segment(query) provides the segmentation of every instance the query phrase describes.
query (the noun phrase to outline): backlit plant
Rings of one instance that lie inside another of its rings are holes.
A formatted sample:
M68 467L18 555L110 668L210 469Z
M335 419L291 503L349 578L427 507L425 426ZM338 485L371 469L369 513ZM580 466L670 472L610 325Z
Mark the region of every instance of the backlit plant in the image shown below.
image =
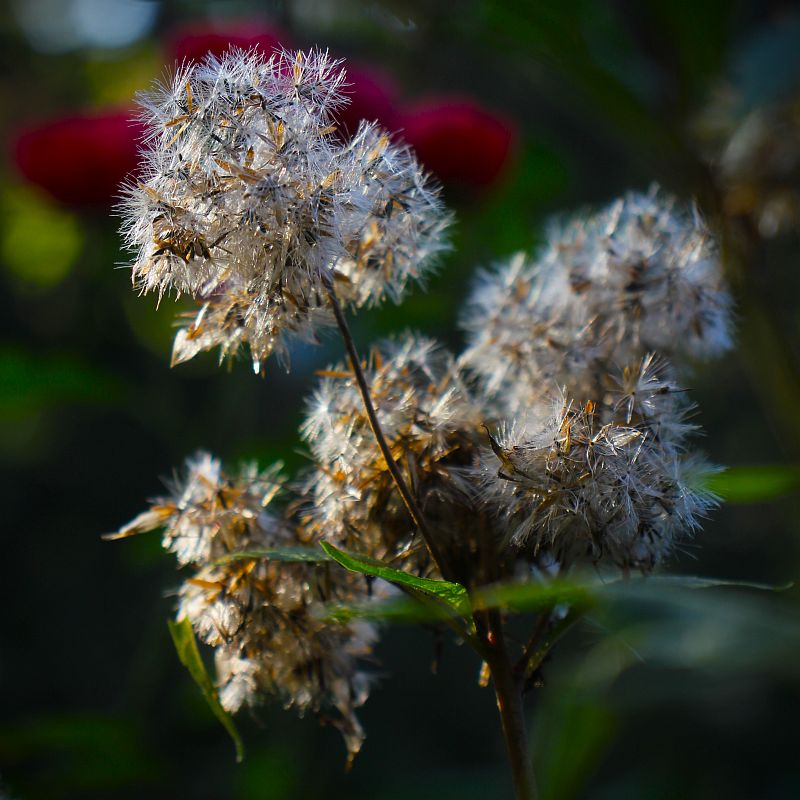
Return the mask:
M292 337L314 342L322 328L337 326L348 358L324 371L307 404L301 434L311 456L307 467L292 478L278 466L228 469L207 452L191 457L168 494L110 538L163 528L163 544L186 570L173 631L185 662L194 657L187 629L215 650L216 682L207 693L220 714L259 704L269 694L301 712L316 711L341 729L351 761L365 738L356 713L373 685L368 661L383 618L403 613L446 628L474 649L494 687L518 798L534 797L522 697L539 682L543 662L558 638L591 604L591 590L577 591L568 578L594 568L608 581L654 570L695 530L717 499L704 488L713 469L695 449L692 405L680 383L692 363L730 348L730 300L722 280L717 245L696 210L656 190L629 194L596 213L551 226L545 245L532 258L520 254L478 277L462 317L468 346L458 355L419 333L407 333L375 345L360 357L344 313L402 296L428 274L447 245L448 212L413 153L376 125L364 122L352 138L342 137L333 120L345 99L346 77L339 63L318 51L266 55L234 51L179 70L171 83L141 98L148 135L141 181L129 187L121 211L135 286L143 293L191 295L198 310L180 323L173 350L173 364L215 347L224 361L246 346L257 374L273 352L287 364ZM522 596L538 591L532 631L520 646L508 635Z

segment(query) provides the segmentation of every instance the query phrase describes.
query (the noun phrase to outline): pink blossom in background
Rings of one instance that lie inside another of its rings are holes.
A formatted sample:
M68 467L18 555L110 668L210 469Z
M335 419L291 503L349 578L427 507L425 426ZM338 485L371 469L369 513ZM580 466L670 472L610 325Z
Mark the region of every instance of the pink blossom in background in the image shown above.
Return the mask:
M515 126L509 121L485 109L471 98L450 98L432 99L406 109L398 121L401 136L415 151L420 161L444 183L475 189L487 188L500 177L511 156L516 138Z
M70 115L26 127L12 137L11 148L12 159L19 173L31 183L43 189L56 199L68 205L81 207L108 205L117 199L121 182L136 169L138 162L138 145L143 131L132 110L124 109Z
M209 22L204 22L185 25L175 29L168 38L166 47L169 60L181 63L185 61L199 62L209 53L219 57L232 47L248 50L254 47L267 56L284 46L288 46L288 37L279 28L257 21L241 20L233 23L215 25Z
M347 84L345 91L351 102L337 112L338 121L347 137L354 135L361 120L376 121L389 131L393 131L398 125L399 111L396 88L390 77L384 73L365 66L353 66L349 62L346 66Z

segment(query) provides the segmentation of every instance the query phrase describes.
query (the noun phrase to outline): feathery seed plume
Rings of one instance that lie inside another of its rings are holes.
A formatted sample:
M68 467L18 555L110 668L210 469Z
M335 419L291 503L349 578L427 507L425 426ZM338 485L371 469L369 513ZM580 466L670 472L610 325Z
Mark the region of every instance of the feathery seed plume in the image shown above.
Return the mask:
M479 444L481 418L459 376L452 358L429 339L407 335L383 344L374 352L365 372L384 433L395 458L407 479L435 535L446 537L455 555L475 518L469 490L460 468L471 464ZM435 569L400 497L372 433L352 372L341 366L328 371L310 401L302 432L312 451L317 468L307 476L299 494L309 496L307 525L338 545L395 562L404 569L425 575Z
M328 719L342 731L350 759L359 751L364 735L354 710L368 698L369 676L358 668L358 660L370 655L377 634L374 626L358 621L342 624L325 620L326 604L368 600L365 579L333 565L286 562L254 557L236 557L240 552L315 544L311 533L267 507L282 485L276 468L260 473L254 465L246 466L236 475L225 474L219 461L205 452L188 461L184 478L175 483L170 497L159 499L145 512L120 530L116 538L164 527L164 547L176 554L180 563L192 565L194 572L180 587L177 618L188 618L201 641L215 647L220 702L227 711L236 712L244 705L256 707L264 694L277 695L288 707L335 716Z
M462 320L471 340L461 362L477 374L488 394L504 399L509 408L552 386L565 386L570 396L598 400L605 390L604 376L617 366L637 361L652 350L677 359L705 359L730 348L730 297L724 285L716 244L695 211L680 208L673 199L653 189L647 194L630 193L592 217L577 216L563 226L552 226L546 245L536 260L530 262L520 253L499 271L482 275Z
M685 420L691 407L672 380L667 363L650 355L615 376L618 389L600 402L579 403L560 394L549 406L541 401L501 428L499 438L491 441L493 453L485 450L481 468L485 499L505 534L504 538L535 559L553 559L564 570L581 561L610 563L620 568L648 571L663 561L684 536L698 529L700 520L718 501L702 489L703 477L716 470L696 454L687 455L686 440L695 427Z
M219 345L223 360L245 343L249 344L255 371L273 351L285 357L287 334L313 340L319 328L330 322L325 287L332 281L342 301L355 307L401 297L412 279L422 279L445 246L444 232L448 222L437 192L411 154L373 124L363 123L349 143L336 136L335 111L346 102L346 78L340 63L321 51L279 53L267 58L257 52L233 50L219 58L210 55L201 63L180 68L169 85L162 85L140 99L149 139L142 182L128 188L121 209L125 242L134 253L132 279L142 292L189 294L199 302L199 311L177 334L172 363L186 361L199 352Z

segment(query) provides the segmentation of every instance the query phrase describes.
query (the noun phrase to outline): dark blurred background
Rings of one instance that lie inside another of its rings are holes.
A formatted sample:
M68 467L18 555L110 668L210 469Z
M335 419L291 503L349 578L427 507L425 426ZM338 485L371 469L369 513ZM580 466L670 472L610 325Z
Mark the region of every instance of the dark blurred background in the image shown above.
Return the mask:
M483 1L148 2L135 0L7 0L0 23L0 114L4 152L0 198L0 481L3 488L3 628L0 655L0 798L364 798L506 798L510 790L492 696L477 685L478 665L471 654L447 641L439 674L431 675L432 634L412 628L388 628L377 652L379 681L362 715L369 739L349 775L338 732L273 706L239 721L248 753L242 765L174 653L167 628L179 577L155 535L109 544L99 538L140 512L184 458L202 446L230 461L245 458L303 464L296 432L314 370L341 357L337 339L293 352L291 374L270 362L263 378L252 375L247 359L220 371L213 353L169 370L174 303L132 293L111 210L119 181L135 167L137 128L130 123L132 99L170 64L228 46L325 46L352 65L353 106L344 128L363 115L403 133L441 182L456 216L453 250L426 291L418 290L402 306L364 312L353 322L360 343L409 327L461 346L456 321L476 268L536 245L548 215L606 203L629 189L645 190L652 181L698 205L720 236L737 302L740 350L695 372L689 378L710 457L722 465L797 464L800 445L800 313L800 9L775 0ZM797 721L800 710L798 591L772 595L737 590L599 612L558 649L528 707L545 798L800 798ZM797 494L766 502L756 486L750 503L724 506L670 567L678 572L782 584L795 580L800 562Z

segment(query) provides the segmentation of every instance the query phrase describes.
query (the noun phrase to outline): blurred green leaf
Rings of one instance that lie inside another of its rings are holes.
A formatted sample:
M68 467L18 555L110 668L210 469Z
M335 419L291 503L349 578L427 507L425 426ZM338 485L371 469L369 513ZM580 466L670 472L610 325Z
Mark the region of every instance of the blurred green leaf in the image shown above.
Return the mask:
M87 59L81 64L93 104L100 108L132 106L135 95L151 84L163 68L164 56L155 42L143 41L126 51L125 57L116 59Z
M242 762L244 755L243 743L231 717L221 706L216 689L207 672L199 653L191 624L188 619L184 618L176 622L168 619L168 626L181 663L187 668L192 677L200 688L203 695L214 714L229 733L235 744L237 762Z
M735 4L727 0L704 0L703 4L692 0L650 0L636 9L635 16L644 22L643 32L658 32L663 38L659 50L659 62L670 64L675 74L679 72L686 86L696 94L705 89L706 81L719 73L730 38L730 22L735 10Z
M604 5L587 1L566 4L532 3L520 0L501 3L483 1L481 5L486 30L509 55L516 45L521 67L534 61L537 67L545 66L573 90L577 90L587 103L579 103L579 108L588 105L620 129L627 131L633 141L652 147L674 149L676 145L674 133L655 117L644 101L649 94L647 85L633 87L633 83L646 73L648 65L637 51L624 23ZM614 53L615 61L624 56L623 63L612 65L607 62L608 53ZM538 73L529 68L530 80L540 80ZM553 81L545 81L542 86L553 90ZM598 49L598 42L603 40L608 44ZM574 97L574 92L560 95Z
M309 786L305 778L305 766L302 760L297 757L298 753L285 743L272 742L271 746L265 746L262 742L260 751L254 752L253 746L248 749L248 757L243 765L234 775L234 790L232 794L227 794L228 798L234 797L240 800L293 800L299 796L304 796L303 790Z
M464 586L454 582L418 577L394 568L382 562L365 556L349 553L339 549L327 542L322 542L321 546L331 558L347 569L363 574L381 578L390 582L436 598L444 603L460 616L467 616L471 613L469 596Z
M535 611L562 604L588 606L593 605L597 600L598 591L602 591L602 586L595 577L588 580L579 578L571 579L558 578L547 582L503 583L480 588L473 593L473 605L479 609L497 608L524 612Z
M7 719L0 729L0 759L4 763L3 778L13 768L16 773L24 773L28 764L34 771L26 789L30 789L30 797L81 797L118 796L134 782L158 783L159 766L156 758L147 749L136 721L117 712L112 716L87 711L79 712L54 711L48 714L35 714L26 719L14 721ZM0 796L7 797L2 791L5 786L0 786Z
M800 491L800 465L756 465L733 467L711 476L706 481L706 488L730 503L756 503L769 501Z
M24 187L16 186L3 193L2 202L5 218L0 240L0 252L7 269L18 279L40 287L49 287L58 284L68 273L79 257L83 244L83 232L75 216L43 198L35 192Z
M542 211L554 207L557 197L567 189L572 177L567 155L563 149L543 138L532 140L528 138L522 145L503 182L484 205L462 212L463 222L455 228L459 239L456 243L457 250L470 253L473 261L477 258L486 262L522 249L533 249L535 232L540 225Z
M775 585L745 581L677 575L659 575L630 579L614 576L577 576L573 578L560 578L545 582L505 583L480 588L472 596L473 606L477 608L497 608L521 612L537 611L560 605L576 606L585 609L591 608L612 599L619 600L629 596L635 598L643 593L652 596L666 590L672 591L722 588L726 587L767 591L778 591L786 589L788 585Z
M113 377L70 356L64 355L45 356L32 354L10 344L0 344L0 417L21 417L63 402L86 401L109 402L120 395L120 386Z
M542 800L570 800L579 796L592 772L599 764L604 754L613 744L616 725L615 716L600 698L594 698L590 694L573 691L548 692L544 697L536 718L533 738L537 743L534 760Z
M640 587L646 587L658 591L660 587L671 589L707 589L728 588L749 589L768 592L779 592L784 591L792 587L793 583L776 584L734 579L708 578L699 576L667 575L652 576L636 581L620 581L615 585L623 592L629 587L635 592ZM612 586L611 591L618 590Z
M586 656L582 678L590 683L606 682L635 664L654 663L680 668L749 669L756 668L797 675L800 671L796 655L800 650L800 617L792 604L778 601L765 594L759 596L746 591L689 591L663 585L655 586L639 582L609 593L608 602L597 610L597 619L610 634Z
M135 336L153 353L161 360L169 360L175 333L175 322L185 313L197 311L190 298L184 296L180 298L163 298L162 302L151 297L143 298L127 292L123 299L123 309L128 323ZM212 374L218 370L218 355L214 353L205 353L188 364L182 365L184 373L190 370L192 374Z
M483 610L493 608L521 613L534 612L561 606L568 606L583 613L593 608L614 603L634 605L655 600L665 604L683 592L705 589L737 588L771 592L787 590L792 584L776 585L746 581L675 575L665 575L626 580L618 576L585 576L572 579L555 579L546 583L540 582L495 584L477 589L471 596L471 608ZM412 597L398 597L374 602L330 605L328 611L330 618L343 622L358 618L396 622L435 622L447 617L441 607L422 605ZM411 586L407 578L429 584L448 583L416 578L405 573L403 581L377 574L377 568L371 565L351 567L332 554L334 559L349 569ZM344 554L349 562L361 564L361 557ZM381 569L387 569L394 573L400 572L381 565ZM328 550L331 545L322 545Z
M451 618L451 614L440 606L433 604L426 605L410 596L399 596L372 602L345 604L330 604L327 609L326 618L345 624L355 619L364 619L376 621L405 624L443 622Z
M332 560L326 553L316 548L300 547L292 547L248 550L230 553L218 559L215 563L220 564L243 560L258 560L262 559L276 561L318 563Z

